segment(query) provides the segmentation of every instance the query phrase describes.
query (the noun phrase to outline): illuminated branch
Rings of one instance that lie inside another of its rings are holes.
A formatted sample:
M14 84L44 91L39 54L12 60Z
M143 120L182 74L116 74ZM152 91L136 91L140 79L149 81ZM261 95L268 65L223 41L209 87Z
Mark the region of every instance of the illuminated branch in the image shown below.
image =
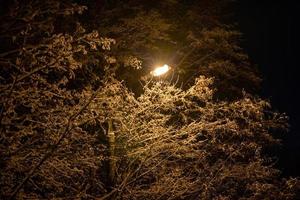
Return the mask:
M60 144L65 137L68 136L69 132L73 129L72 124L73 120L75 120L77 116L79 116L87 107L95 97L98 92L101 89L99 88L81 108L78 112L74 113L69 119L64 131L63 131L61 135L57 141L54 145L50 145L47 152L40 160L31 170L21 182L14 190L11 195L10 198L12 200L23 186L34 174L43 163L53 154Z

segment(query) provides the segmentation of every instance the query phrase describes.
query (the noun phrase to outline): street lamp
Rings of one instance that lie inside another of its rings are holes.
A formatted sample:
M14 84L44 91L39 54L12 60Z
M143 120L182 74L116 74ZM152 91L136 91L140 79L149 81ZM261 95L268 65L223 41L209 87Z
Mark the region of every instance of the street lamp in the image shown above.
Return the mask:
M108 129L107 133L108 139L109 160L109 180L111 185L114 185L115 179L116 166L115 149L115 134L113 130L113 120L111 117L108 121ZM171 68L166 64L163 64L165 65L155 68L152 72L151 70L150 75L157 77L162 75L168 72ZM149 77L149 73L148 75L145 77Z
M150 72L153 76L160 76L164 74L170 70L170 68L167 64L163 64L165 65L158 67L154 70Z

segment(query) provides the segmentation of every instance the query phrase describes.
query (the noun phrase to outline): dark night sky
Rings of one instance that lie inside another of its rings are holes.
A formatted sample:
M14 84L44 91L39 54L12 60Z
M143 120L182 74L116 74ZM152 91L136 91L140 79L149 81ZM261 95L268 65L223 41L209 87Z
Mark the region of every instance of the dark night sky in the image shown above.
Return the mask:
M243 46L246 51L249 55L252 62L258 65L264 79L263 84L262 95L270 99L273 106L278 111L287 113L290 118L291 132L284 136L283 145L280 156L279 165L283 170L285 176L295 175L300 176L300 119L299 115L300 111L300 96L299 92L300 82L300 76L298 72L300 55L300 41L299 37L300 29L299 25L300 13L300 2L290 0L282 1L271 1L273 2L254 0L249 1L241 0L237 3L236 20L238 23L244 39Z

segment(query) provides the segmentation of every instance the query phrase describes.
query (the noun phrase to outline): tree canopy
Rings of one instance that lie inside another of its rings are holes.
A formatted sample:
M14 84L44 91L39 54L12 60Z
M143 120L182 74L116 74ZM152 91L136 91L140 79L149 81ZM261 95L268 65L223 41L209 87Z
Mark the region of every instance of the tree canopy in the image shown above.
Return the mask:
M83 6L69 0L63 1L53 0L45 1L27 0L8 3L6 12L1 16L0 51L1 130L0 141L0 199L266 199L294 199L299 197L299 181L295 178L280 178L280 171L273 166L275 161L266 151L281 142L272 134L287 131L287 116L273 111L269 102L254 95L250 88L255 87L259 79L250 67L247 57L239 47L236 38L240 34L221 22L220 18L227 1L180 1L172 0L156 2L130 0L126 1L89 1ZM172 54L176 55L173 61L174 73L179 75L185 86L180 88L176 82L165 80L144 79L140 94L134 94L131 79L135 75L145 75L151 65L151 54L167 58ZM114 152L111 151L109 134L115 135ZM113 169L114 177L110 177L112 159L115 165ZM249 92L246 86L249 82Z
M260 78L256 68L250 64L248 57L240 47L241 34L230 21L232 21L230 6L232 6L232 1L225 0L219 1L198 0L184 1L179 0L150 2L150 1L125 0L123 1L88 1L91 8L87 18L90 19L90 27L96 29L102 34L106 36L115 38L117 42L113 49L118 55L126 58L134 56L143 61L143 68L141 72L135 73L137 77L132 78L132 72L128 73L120 67L119 76L129 83L128 85L135 90L138 77L149 73L155 65L161 64L165 62L172 66L174 71L175 77L178 75L180 80L178 84L183 84L187 88L193 84L195 79L200 75L211 76L215 77L214 84L217 90L215 93L216 98L227 99L233 99L242 95L242 90L252 93L257 92L260 82ZM123 59L118 59L121 63Z

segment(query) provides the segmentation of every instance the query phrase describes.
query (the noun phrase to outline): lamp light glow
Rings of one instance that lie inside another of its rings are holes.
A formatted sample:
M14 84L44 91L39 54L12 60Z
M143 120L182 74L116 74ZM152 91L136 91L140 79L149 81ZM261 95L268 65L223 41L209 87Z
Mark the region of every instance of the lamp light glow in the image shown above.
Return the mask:
M158 67L150 73L154 76L159 76L164 74L170 70L170 67L166 64L160 67Z

